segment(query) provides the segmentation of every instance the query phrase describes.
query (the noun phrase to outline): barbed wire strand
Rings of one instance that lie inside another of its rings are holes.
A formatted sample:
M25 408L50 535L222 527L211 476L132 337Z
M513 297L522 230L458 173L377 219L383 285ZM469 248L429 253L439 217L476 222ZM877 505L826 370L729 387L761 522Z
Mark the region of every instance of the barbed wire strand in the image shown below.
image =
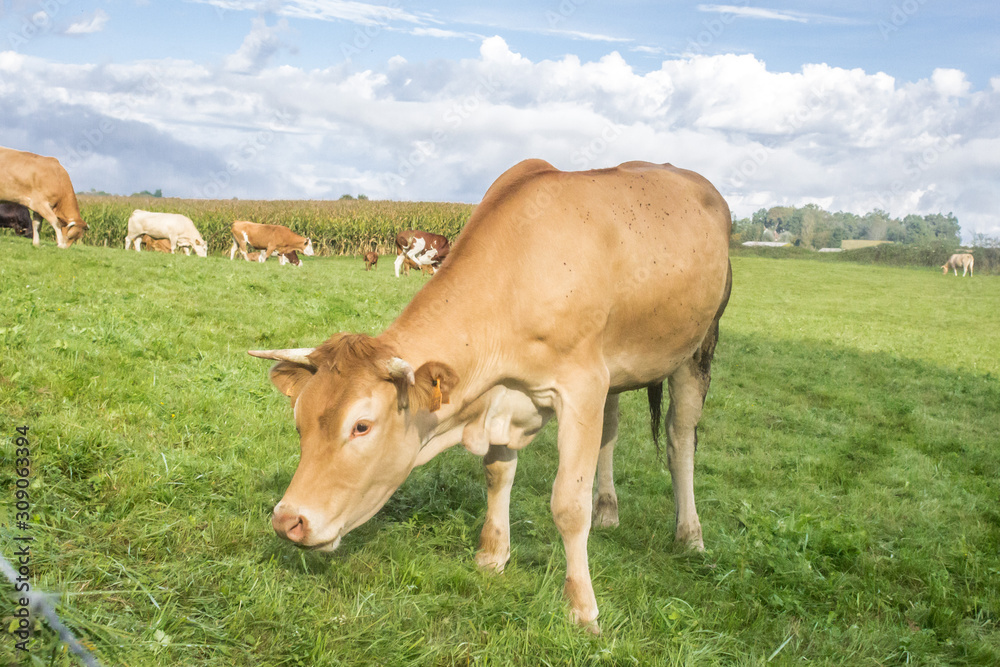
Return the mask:
M80 643L69 629L61 621L50 601L47 594L31 591L27 593L30 603L30 609L34 612L40 611L47 621L50 627L56 630L61 641L66 644L73 653L77 655L87 667L102 667L96 658ZM4 556L0 553L0 569L11 583L16 585L18 573Z

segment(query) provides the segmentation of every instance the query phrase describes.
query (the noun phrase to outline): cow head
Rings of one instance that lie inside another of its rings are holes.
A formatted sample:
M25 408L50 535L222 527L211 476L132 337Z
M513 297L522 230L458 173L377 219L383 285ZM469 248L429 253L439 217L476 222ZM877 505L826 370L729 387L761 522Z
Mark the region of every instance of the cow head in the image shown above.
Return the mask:
M310 256L314 256L314 251L311 239L306 239L305 245L302 251L304 255Z
M63 229L63 235L65 244L63 247L69 248L74 242L82 239L85 232L89 227L84 221L80 220L76 221L70 221Z
M453 370L443 363L427 362L415 370L378 339L362 335L337 334L317 349L262 351L251 351L250 355L280 360L269 370L272 383L292 401L296 427L299 433L301 458L287 490L273 511L272 524L277 534L303 547L331 551L339 545L342 536L374 515L406 478L414 466L421 446L421 427L436 420L431 413L439 409L458 380Z
M208 251L207 243L203 239L199 237L194 239L191 245L197 255L204 258L207 257Z

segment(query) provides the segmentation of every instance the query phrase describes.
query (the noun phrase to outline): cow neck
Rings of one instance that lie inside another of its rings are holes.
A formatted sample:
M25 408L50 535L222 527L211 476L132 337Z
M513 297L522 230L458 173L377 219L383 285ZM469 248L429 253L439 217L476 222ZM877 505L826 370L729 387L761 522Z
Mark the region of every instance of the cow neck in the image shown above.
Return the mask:
M450 416L485 393L498 380L489 375L488 369L496 365L484 361L494 356L485 323L496 317L482 310L490 305L449 288L445 275L439 274L421 290L399 316L380 337L416 370L424 363L432 361L445 363L457 373L460 381L452 393L450 403L444 407L442 417Z

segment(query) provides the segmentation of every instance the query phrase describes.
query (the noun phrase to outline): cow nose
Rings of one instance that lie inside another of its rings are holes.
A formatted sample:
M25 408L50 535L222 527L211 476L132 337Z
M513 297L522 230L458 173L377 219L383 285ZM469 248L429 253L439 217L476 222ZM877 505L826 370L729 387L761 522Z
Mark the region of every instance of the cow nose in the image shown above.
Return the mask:
M307 536L309 529L308 519L293 508L282 507L280 503L274 509L272 517L272 525L276 533L280 536L294 543L301 543Z

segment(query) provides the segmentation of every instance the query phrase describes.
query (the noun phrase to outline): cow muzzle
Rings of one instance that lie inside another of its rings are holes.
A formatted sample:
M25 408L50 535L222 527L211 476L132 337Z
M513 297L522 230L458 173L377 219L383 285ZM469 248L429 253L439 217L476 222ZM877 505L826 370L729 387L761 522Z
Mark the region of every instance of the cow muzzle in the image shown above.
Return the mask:
M318 539L314 531L315 526L306 513L294 507L285 506L282 502L274 507L272 518L272 526L277 535L301 547L324 551L334 551L339 545L341 537L339 531L334 539L325 541Z

